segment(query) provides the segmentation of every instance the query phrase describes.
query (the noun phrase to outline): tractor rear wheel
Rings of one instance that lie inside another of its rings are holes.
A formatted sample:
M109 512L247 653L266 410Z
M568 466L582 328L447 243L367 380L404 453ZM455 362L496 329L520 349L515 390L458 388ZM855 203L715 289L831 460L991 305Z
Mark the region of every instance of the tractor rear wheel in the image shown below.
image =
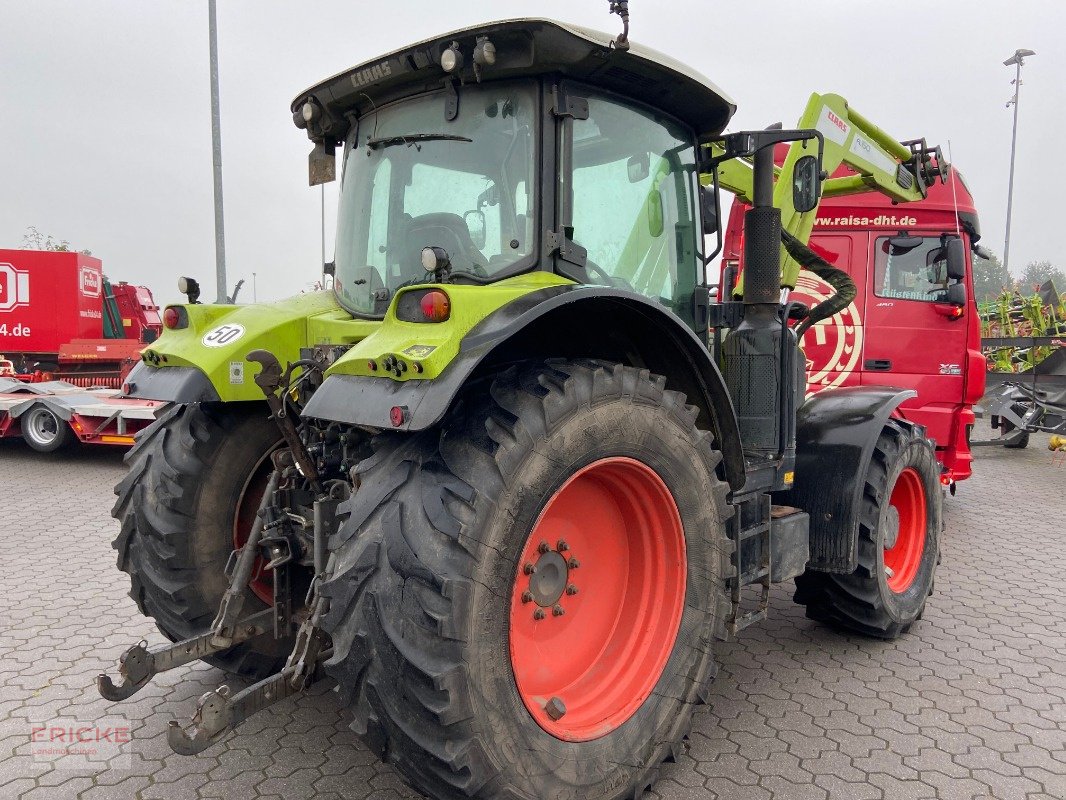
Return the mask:
M797 579L796 602L805 605L810 618L879 638L895 639L923 614L927 597L932 593L935 571L939 558L939 533L941 529L942 491L939 482L939 469L932 443L924 435L924 430L904 421L889 419L879 437L866 476L859 518L858 568L848 575L809 570Z
M342 524L332 543L334 573L323 589L331 604L324 621L335 651L326 665L354 710L353 729L417 789L433 798L631 798L655 781L658 765L677 750L715 669L711 650L727 611L723 576L730 546L724 527L727 487L715 473L721 458L680 393L664 390L664 379L617 363L561 361L507 370L469 392L440 427L412 435L384 433L359 469L359 489L342 510Z
M125 458L130 472L114 489L118 499L111 513L122 525L113 545L118 552L118 567L131 576L130 594L143 614L154 618L161 632L174 642L204 633L211 626L228 583L223 571L236 542L247 536L272 467L269 454L280 445L280 431L260 404L176 404L136 437L136 443ZM292 640L277 640L267 634L205 659L224 670L252 678L263 677L279 669L292 646ZM253 580L245 600L244 613L261 610L270 596Z

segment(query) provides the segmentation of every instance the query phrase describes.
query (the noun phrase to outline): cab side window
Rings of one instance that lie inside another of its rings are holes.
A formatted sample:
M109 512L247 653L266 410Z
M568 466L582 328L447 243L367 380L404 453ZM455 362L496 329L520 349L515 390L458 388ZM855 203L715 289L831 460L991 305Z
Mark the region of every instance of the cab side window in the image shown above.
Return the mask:
M930 302L946 302L949 279L947 275L946 252L939 237L899 236L877 238L875 249L874 292L879 297Z

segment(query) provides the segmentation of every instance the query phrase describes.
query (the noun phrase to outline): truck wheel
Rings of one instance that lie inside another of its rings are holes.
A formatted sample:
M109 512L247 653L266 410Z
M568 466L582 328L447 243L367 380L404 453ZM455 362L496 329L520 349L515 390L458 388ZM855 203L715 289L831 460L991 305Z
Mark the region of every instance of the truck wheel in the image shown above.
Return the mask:
M48 407L43 405L36 405L23 414L20 418L20 428L24 439L31 448L42 453L54 452L69 446L75 441L75 436L69 424Z
M111 513L122 525L113 545L118 552L118 567L131 576L130 594L143 614L154 618L162 634L175 641L198 635L209 629L228 583L223 570L236 541L247 535L272 466L268 456L280 443L280 432L263 405L253 404L174 405L138 436L126 459L130 472L114 489L118 499ZM265 635L205 660L227 671L254 678L263 677L279 669L293 643ZM243 608L248 614L266 607L253 580Z
M859 519L858 566L854 573L846 575L809 570L797 579L796 602L805 605L810 618L875 637L894 640L920 617L932 588L939 555L938 535L941 529L942 494L934 448L921 429L900 420L890 419L879 437L865 479Z
M360 465L360 488L342 510L342 523L333 543L335 571L323 590L331 602L324 622L335 648L325 670L337 679L354 713L353 729L417 789L433 798L630 798L654 782L659 762L673 754L689 728L691 713L714 673L712 646L727 611L723 577L730 546L724 527L727 486L715 473L721 457L680 393L664 390L664 378L622 365L588 361L553 362L505 371L467 394L439 428L412 435L385 433L375 442L375 453Z

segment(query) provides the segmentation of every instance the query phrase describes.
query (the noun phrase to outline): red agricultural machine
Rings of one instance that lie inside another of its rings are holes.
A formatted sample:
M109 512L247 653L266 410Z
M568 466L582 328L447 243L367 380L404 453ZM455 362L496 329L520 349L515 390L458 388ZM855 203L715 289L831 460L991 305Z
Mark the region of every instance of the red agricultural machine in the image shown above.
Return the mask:
M49 452L76 441L123 445L132 444L134 433L155 419L156 403L118 398L121 383L138 360L142 347L154 341L162 330L158 309L148 288L123 282L111 283L103 274L101 260L81 253L27 250L0 250L0 438L20 434L36 450Z

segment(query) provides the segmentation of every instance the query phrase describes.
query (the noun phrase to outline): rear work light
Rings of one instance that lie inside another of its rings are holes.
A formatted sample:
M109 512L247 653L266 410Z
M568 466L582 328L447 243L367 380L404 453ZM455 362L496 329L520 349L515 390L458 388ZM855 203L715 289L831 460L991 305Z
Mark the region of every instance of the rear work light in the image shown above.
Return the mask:
M164 326L168 329L182 329L188 327L188 316L186 310L179 306L169 306L164 310L162 318Z
M404 292L397 301L396 315L399 320L420 323L438 323L448 320L450 316L450 299L446 292L439 289L421 289Z

